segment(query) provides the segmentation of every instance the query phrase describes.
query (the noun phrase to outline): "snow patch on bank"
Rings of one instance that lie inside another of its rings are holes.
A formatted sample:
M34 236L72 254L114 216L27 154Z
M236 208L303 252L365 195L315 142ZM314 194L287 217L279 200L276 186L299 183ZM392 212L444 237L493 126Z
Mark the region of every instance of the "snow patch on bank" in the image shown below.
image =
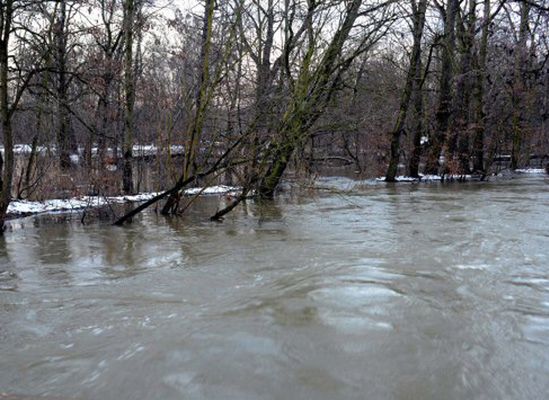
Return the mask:
M529 168L525 169L518 169L514 170L515 173L526 174L545 174L546 172L546 170L545 169L533 168Z
M363 186L374 186L385 182L385 177L381 177L362 180L358 180L346 177L336 177L320 177L315 182L315 187L326 189L333 189L346 191L350 191ZM448 181L469 181L475 178L471 175L445 175L444 177L437 175L426 175L420 174L420 178L415 178L407 176L398 176L394 179L400 183L439 182L443 180Z
M8 215L15 216L19 216L51 212L68 212L77 211L88 208L105 206L112 204L134 203L148 201L161 193L142 193L134 195L103 197L105 196L82 196L65 199L53 199L42 201L17 200L11 202L8 208ZM190 196L199 195L237 195L241 193L241 188L222 185L203 188L190 188L185 190L184 194Z
M217 185L219 186L214 186L203 188L198 187L196 188L189 188L184 191L185 195L193 196L198 194L203 195L218 195L222 194L231 195L236 195L240 194L242 189L238 187L234 187L223 185Z
M424 181L422 182L449 180L449 181L464 180L472 180L472 175L446 175L442 176L438 175L426 175L420 174L420 178L416 178L407 176L398 176L394 178L398 182L415 182ZM377 182L385 182L386 178L384 177L375 178Z
M132 149L134 156L155 156L159 154L165 154L168 150L168 146L164 147L160 147L155 145L135 144ZM13 149L15 155L29 155L32 151L32 146L28 144L14 144ZM55 154L57 153L57 146L53 144L46 146L37 146L35 150L37 154L43 155L48 153ZM180 155L184 154L185 150L184 146L180 145L169 145L169 152L173 155ZM72 154L71 157L77 157L84 154L85 150L83 147L78 147L78 154ZM115 154L113 148L110 147L105 149L106 154L111 155ZM91 150L92 155L97 155L99 151L98 147L93 147ZM4 146L0 145L0 154L4 154ZM118 155L122 157L122 149L118 148Z

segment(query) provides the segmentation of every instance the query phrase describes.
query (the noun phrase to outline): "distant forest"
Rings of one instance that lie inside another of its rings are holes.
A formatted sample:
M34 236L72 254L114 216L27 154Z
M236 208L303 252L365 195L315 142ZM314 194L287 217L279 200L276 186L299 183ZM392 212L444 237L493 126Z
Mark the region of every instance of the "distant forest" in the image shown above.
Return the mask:
M199 1L111 0L0 0L0 85L1 151L0 227L11 199L35 199L93 193L99 195L142 191L137 175L145 162L155 173L147 190L164 191L163 214L180 212L180 190L187 185L222 181L242 188L242 192L219 217L252 192L263 198L272 198L285 174L306 176L328 167L346 167L362 176L385 176L390 183L400 175L418 177L424 174L486 177L502 162L511 170L530 165L532 158L544 163L549 151L549 1L541 0L343 0L203 0Z

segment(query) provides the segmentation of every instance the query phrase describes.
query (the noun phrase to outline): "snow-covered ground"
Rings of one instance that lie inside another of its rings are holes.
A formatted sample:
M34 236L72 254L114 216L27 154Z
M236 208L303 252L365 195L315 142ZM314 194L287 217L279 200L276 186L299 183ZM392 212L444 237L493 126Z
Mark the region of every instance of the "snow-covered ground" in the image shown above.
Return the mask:
M187 189L183 192L187 195L191 196L199 194L202 195L217 195L224 194L233 196L240 194L242 189L238 187L234 187L223 185L219 185L215 186L208 187L202 188L200 187Z
M167 148L151 145L137 144L133 146L133 152L134 156L150 156L160 154L166 154ZM27 144L14 144L14 153L18 155L27 155L31 153L32 149L31 145ZM36 151L39 154L46 154L48 153L55 154L57 150L56 145L51 145L49 146L37 146ZM170 145L170 152L172 155L176 155L184 154L184 146L180 145ZM98 152L98 147L94 147L91 149L92 155L96 155ZM107 154L113 154L113 148L107 148L106 150ZM81 156L84 152L84 148L80 147L78 151ZM4 147L0 145L0 153L4 154ZM118 148L119 155L122 155L122 150ZM73 156L77 156L75 153Z
M141 202L149 200L160 193L142 193L137 195L117 196L104 197L102 196L83 196L66 199L53 199L42 201L32 201L22 200L12 201L8 208L8 215L15 216L19 216L49 212L67 212L76 211L92 207L99 207L114 204ZM191 188L184 191L185 194L191 196L199 194L202 195L235 195L240 193L241 189L236 187L220 185L203 188Z
M380 177L376 178L359 180L351 178L338 176L328 176L326 177L320 177L316 179L315 184L316 187L331 190L351 191L359 187L383 184L385 181L385 177ZM427 183L432 182L440 182L443 177L436 175L421 175L421 179L414 178L407 176L397 176L395 181L403 183L414 183L423 182ZM454 176L445 176L444 180L471 180L473 176L469 175L461 176L456 175Z
M326 176L315 179L315 187L330 190L350 191L360 187L381 184L385 182L385 177L380 177L372 179L357 180L352 178L337 176ZM420 183L418 182L431 183L440 182L443 178L438 175L421 175L421 179L414 178L407 176L397 176L395 181L403 183ZM459 180L471 181L476 178L471 175L445 175L443 180L450 181L461 181ZM528 174L533 175L546 173L545 169L520 169L513 172L520 174ZM506 178L514 176L512 170L505 170L496 176L489 176L488 179Z
M545 174L547 170L543 169L533 168L529 168L527 169L517 169L513 172L524 174Z
M413 182L422 181L426 182L433 181L440 181L444 178L438 175L424 175L420 174L421 178L420 179L414 178L407 176L400 176L396 177L396 182ZM515 173L522 174L545 174L547 170L538 168L527 168L523 169L518 169L514 170ZM445 175L444 180L472 180L472 175ZM385 181L385 177L376 178L376 181L382 182Z
M420 174L420 179L407 176L398 176L395 178L397 182L415 182L422 181L427 182L431 181L436 182L434 181L449 180L469 180L473 177L470 175L445 175L444 177L437 175L426 175ZM376 181L381 182L385 182L385 177L376 178Z

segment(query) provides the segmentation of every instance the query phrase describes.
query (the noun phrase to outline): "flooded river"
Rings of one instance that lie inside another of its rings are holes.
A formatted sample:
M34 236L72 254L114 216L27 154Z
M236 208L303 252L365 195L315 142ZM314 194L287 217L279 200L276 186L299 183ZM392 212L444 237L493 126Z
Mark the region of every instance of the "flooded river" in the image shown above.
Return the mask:
M60 399L549 399L549 177L537 176L483 184L357 185L340 177L319 181L320 190L284 196L274 204L255 205L250 203L231 214L223 224L206 222L221 200L205 199L187 217L166 220L150 212L123 229L101 222L85 225L59 217L35 217L13 222L13 230L0 239L0 392L19 398L42 396Z

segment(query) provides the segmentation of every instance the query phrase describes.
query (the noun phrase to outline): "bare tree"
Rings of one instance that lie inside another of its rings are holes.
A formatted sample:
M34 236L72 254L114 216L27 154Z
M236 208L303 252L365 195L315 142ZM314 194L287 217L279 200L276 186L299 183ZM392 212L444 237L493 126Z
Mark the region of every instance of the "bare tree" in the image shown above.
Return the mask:
M522 2L520 9L520 22L518 38L515 50L515 58L514 73L512 93L513 115L512 119L513 131L513 135L511 155L511 168L514 169L518 168L523 139L523 116L524 98L526 90L525 74L528 55L528 49L527 42L529 34L529 18L531 6L526 2Z
M439 7L440 11L443 16L444 26L444 36L442 42L441 68L439 80L439 96L436 114L435 129L434 133L430 139L431 145L425 169L427 173L439 173L439 161L445 157L444 148L446 144L448 130L452 113L453 90L454 68L454 62L456 43L455 27L456 19L460 6L459 0L449 0L446 8Z
M491 21L491 0L484 0L482 27L481 35L478 52L476 59L475 81L473 88L473 131L474 135L473 144L473 170L478 173L485 174L484 153L484 140L486 127L485 124L485 93L488 44L489 34L489 25Z
M2 136L4 148L4 155L0 154L0 169L1 173L0 184L0 231L3 231L8 207L11 200L14 169L14 140L12 126L12 119L22 97L37 69L44 54L39 54L32 69L25 71L17 69L18 61L12 53L14 48L12 41L19 26L18 19L33 4L25 1L7 0L0 2L0 115L2 130Z
M386 182L394 182L397 173L400 154L400 137L404 128L411 98L414 87L414 83L417 79L418 73L421 69L421 44L426 16L427 4L427 0L420 0L418 4L415 0L411 1L413 24L413 45L410 60L410 64L407 75L404 89L403 90L399 112L392 134L391 143L391 157L386 176Z
M124 49L124 125L123 148L123 190L126 194L134 192L132 161L133 155L134 129L134 115L135 93L134 70L134 65L133 61L134 53L133 49L136 8L135 0L124 0L123 7L123 27Z
M349 68L355 58L369 49L384 35L391 17L384 13L391 2L382 2L361 11L362 1L352 1L345 5L339 25L330 40L322 47L318 46L318 33L314 34L313 19L319 5L315 2L308 2L309 7L300 32L305 32L306 44L300 64L296 79L292 83L289 100L277 129L279 136L274 142L264 162L265 172L262 172L258 189L261 197L272 198L295 150L301 148L308 138L311 126L316 122L336 89L344 72ZM359 17L372 19L369 29L363 32L357 48L342 57L342 52L356 21ZM286 58L286 69L289 70L288 60L294 50L295 42L291 40L286 43L283 52ZM325 50L318 54L319 47ZM312 61L319 59L318 64ZM288 78L293 74L287 73Z

